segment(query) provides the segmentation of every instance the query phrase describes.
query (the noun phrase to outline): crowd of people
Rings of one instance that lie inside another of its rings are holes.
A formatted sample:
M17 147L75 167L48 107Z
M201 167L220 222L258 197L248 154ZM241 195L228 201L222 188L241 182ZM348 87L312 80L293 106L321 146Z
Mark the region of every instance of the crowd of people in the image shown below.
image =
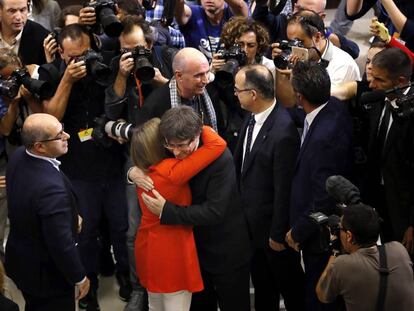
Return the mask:
M414 62L414 4L407 0L342 0L330 26L325 24L326 0L213 0L187 1L95 0L61 8L56 0L0 0L0 260L4 262L5 274L0 264L0 310L17 310L18 306L3 295L4 274L11 278L22 293L26 311L75 310L100 311L98 292L100 276L116 274L120 298L127 303L123 311L250 310L252 304L257 311L279 310L282 297L286 310L414 310L414 282L412 262L414 255L414 93L412 86ZM346 36L353 22L372 8L376 16L367 30L372 36L363 73L355 61L361 49ZM5 248L7 217L11 225ZM255 290L251 303L250 282Z

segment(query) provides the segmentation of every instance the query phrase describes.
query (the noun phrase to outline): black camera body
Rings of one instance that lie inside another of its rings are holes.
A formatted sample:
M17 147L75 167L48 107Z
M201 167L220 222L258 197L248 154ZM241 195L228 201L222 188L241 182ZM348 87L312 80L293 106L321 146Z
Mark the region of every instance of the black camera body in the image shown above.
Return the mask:
M119 20L116 15L116 9L115 2L111 0L98 0L95 2L88 2L84 3L83 7L90 7L94 8L96 15L97 23L101 24L106 35L110 37L119 37L123 29L123 25Z
M224 87L231 86L234 82L234 78L239 68L239 67L243 66L247 64L247 56L244 50L243 51L239 45L234 45L226 50L221 50L217 53L221 55L221 56L226 62L221 69L217 71L215 79L220 86Z
M87 74L97 81L99 83L105 83L108 79L109 75L112 73L109 67L103 63L103 56L92 49L88 49L84 54L75 58L75 62L84 61L87 70Z
M51 33L50 31L50 36L53 37L51 38L56 40L56 42L58 42L60 33L61 33L62 28L58 27L55 27Z
M281 69L288 69L292 68L292 64L289 61L289 56L291 55L292 51L292 47L304 47L304 45L302 41L297 39L289 40L289 41L285 40L279 41L279 47L282 51L282 53L278 56L273 59L276 68Z
M155 75L155 71L153 66L151 62L152 54L151 50L147 49L143 46L137 46L131 51L131 55L135 62L135 74L138 79L142 81L149 81L153 79Z
M396 108L397 117L406 118L410 117L414 115L414 94L409 94L401 97L396 100L396 104L398 108Z
M13 71L11 75L10 79L4 80L0 78L0 95L5 96L9 98L13 98L17 96L20 86L23 85L27 88L29 92L42 98L49 98L53 96L53 90L51 84L47 82L31 78L31 77L26 68L20 68Z

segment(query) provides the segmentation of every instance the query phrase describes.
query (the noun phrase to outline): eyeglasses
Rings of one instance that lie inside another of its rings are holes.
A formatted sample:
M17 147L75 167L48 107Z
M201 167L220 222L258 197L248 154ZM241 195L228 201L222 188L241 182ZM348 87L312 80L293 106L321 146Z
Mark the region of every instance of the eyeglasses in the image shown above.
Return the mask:
M65 124L61 123L62 127L62 129L54 138L42 140L36 141L39 142L43 142L41 143L55 141L60 140L64 140L62 139L66 136L64 136L64 125Z
M183 150L189 148L191 144L194 140L195 139L191 139L188 143L175 144L171 144L166 140L165 139L164 147L169 150L172 151L177 149L179 150Z
M236 87L234 87L234 93L237 94L242 92L251 91L255 89L239 89Z

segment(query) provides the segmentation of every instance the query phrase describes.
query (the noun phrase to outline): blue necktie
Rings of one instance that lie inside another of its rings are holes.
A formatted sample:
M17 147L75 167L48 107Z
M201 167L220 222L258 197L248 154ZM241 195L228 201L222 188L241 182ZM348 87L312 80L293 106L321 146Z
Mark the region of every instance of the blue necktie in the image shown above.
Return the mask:
M303 143L307 134L309 129L309 125L307 120L305 118L303 133L302 131L301 142L301 147Z

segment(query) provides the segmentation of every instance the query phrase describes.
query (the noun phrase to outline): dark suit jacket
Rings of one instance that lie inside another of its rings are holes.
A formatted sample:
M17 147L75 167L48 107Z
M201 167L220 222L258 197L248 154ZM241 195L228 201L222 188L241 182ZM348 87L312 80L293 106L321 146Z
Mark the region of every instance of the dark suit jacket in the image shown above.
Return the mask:
M269 237L280 243L284 243L286 233L289 229L289 213L291 182L296 159L299 150L300 142L298 132L286 109L277 103L262 126L252 147L250 155L241 172L243 153L243 144L247 130L249 117L246 119L241 131L241 135L235 153L236 173L238 178L243 208L245 212L255 247L263 247L268 244Z
M308 215L312 212L320 211L328 215L333 214L334 202L329 197L325 189L325 183L327 178L332 175L337 175L348 176L351 170L353 154L352 143L352 121L343 103L339 102L337 99L331 98L328 103L317 115L313 121L302 145L296 162L296 166L293 179L291 195L291 207L290 218L292 229L292 235L295 241L301 243L305 242L317 231L318 226L310 221Z
M185 208L167 202L162 213L161 224L178 225L176 224L194 225L194 234L201 268L209 273L218 274L236 269L250 260L250 244L245 217L242 210L237 189L235 171L231 153L227 149L220 157L192 179L190 183L193 199L193 204Z
M6 247L6 270L8 275L16 284L19 289L32 296L45 297L57 295L73 291L75 283L81 281L86 276L75 243L77 220L76 200L72 192L69 181L52 164L47 161L29 156L22 146L15 151L8 164L7 171L7 191L10 226L10 232Z
M368 130L369 134L368 141L368 169L362 190L363 197L369 205L377 195L375 186L379 184L380 180L379 171L382 171L385 192L387 211L394 233L394 238L401 241L404 233L408 226L414 226L414 200L413 189L414 185L413 181L414 169L414 123L412 117L404 119L393 116L393 122L389 130L383 154L379 161L380 165L376 165L379 154L375 150L375 142L378 132L380 122L380 118L384 107L384 102L373 102L368 113ZM411 88L409 93L414 93L414 88Z
M145 101L143 106L139 112L137 125L141 124L147 121L152 118L156 117L161 118L166 111L171 108L171 101L170 96L169 81L159 88L153 91L150 95ZM224 126L225 128L223 117L221 112L220 101L218 97L217 90L210 83L206 88L211 100L215 110L216 114L218 130L219 134L224 138L223 132L225 131ZM206 123L204 125L212 125Z
M22 35L18 53L19 57L24 64L36 64L41 65L47 62L44 53L43 42L44 40L49 33L49 31L41 25L37 23L27 19L27 23L24 27Z
M10 300L1 294L0 295L0 310L3 311L19 311L19 309L18 305L14 302Z

